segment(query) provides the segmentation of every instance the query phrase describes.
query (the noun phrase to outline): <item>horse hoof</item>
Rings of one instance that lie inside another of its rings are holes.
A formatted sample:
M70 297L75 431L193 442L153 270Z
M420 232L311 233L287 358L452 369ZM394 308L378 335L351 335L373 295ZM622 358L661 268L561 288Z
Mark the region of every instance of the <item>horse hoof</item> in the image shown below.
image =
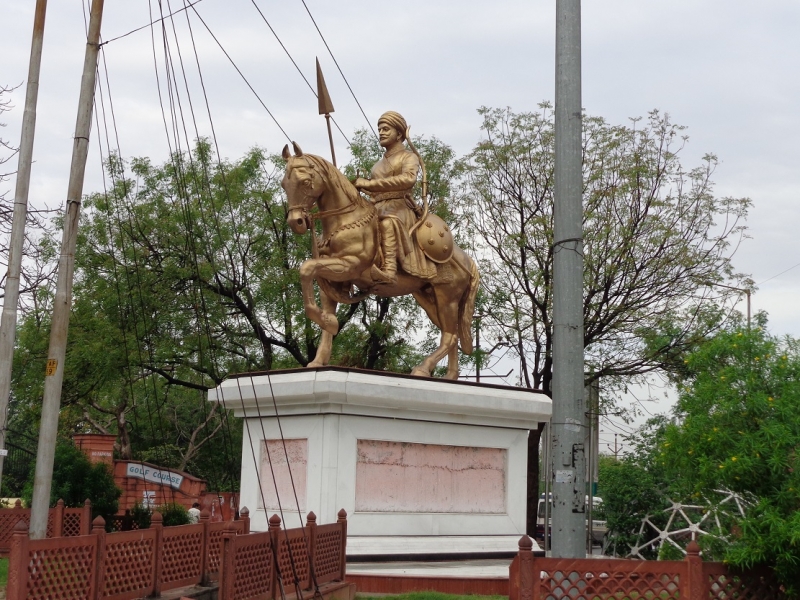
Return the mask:
M324 363L320 361L313 361L307 364L307 368L316 368L325 366L325 363Z
M414 367L416 368L412 369L411 374L413 376L430 377L432 373L428 370L420 367Z

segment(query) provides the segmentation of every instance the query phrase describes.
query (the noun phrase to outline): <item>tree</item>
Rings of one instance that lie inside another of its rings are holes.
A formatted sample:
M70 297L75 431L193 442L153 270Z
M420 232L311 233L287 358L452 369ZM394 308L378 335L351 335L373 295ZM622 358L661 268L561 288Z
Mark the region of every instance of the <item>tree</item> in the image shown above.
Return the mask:
M118 500L122 492L115 484L113 475L105 463L92 464L83 452L68 441L60 441L56 448L50 502L50 507L54 506L59 499L63 499L66 507L82 507L86 499L91 500L93 516L103 516L107 522L118 511ZM23 490L22 498L29 506L32 498L33 490L34 467L32 468L29 479Z
M587 384L602 378L604 389L622 386L653 371L675 371L682 353L718 327L723 317L711 286L717 282L743 279L733 271L730 258L745 230L743 223L750 201L745 198L715 197L711 178L718 159L707 154L699 166L685 171L678 157L687 139L669 117L654 110L645 121L634 119L630 126L612 125L598 117L583 117L584 289L584 338ZM520 361L520 384L551 393L553 325L552 321L554 142L553 116L550 105L543 102L536 113L514 113L509 109L480 109L485 137L462 162L465 176L457 207L481 256L481 273L491 320L484 319L483 326ZM531 432L529 507L535 512L539 432ZM529 511L529 524L536 516Z
M46 208L29 208L26 217L26 228L23 243L20 289L20 301L24 309L35 305L36 297L35 291L51 279L55 272L55 265L52 261L52 252L50 247L39 243L40 236L49 232L50 228L48 220L52 212ZM14 207L13 198L7 198L8 189L0 188L0 270L3 274L0 283L4 291L8 267L9 249ZM7 140L0 137L0 186L11 178L15 172L8 170L11 162L17 155L18 149ZM7 95L14 91L15 87L0 86L0 116L14 107ZM4 292L0 290L0 299L4 298ZM0 128L5 127L6 123L0 122Z
M759 326L751 331L733 328L721 332L685 359L685 371L680 380L678 401L675 408L676 422L667 426L663 438L655 447L674 492L695 497L720 488L734 491L750 503L745 516L732 530L733 542L725 548L725 561L736 567L770 566L791 594L800 594L800 484L800 412L800 341L789 337L777 338L765 332L765 318L762 313L755 319Z

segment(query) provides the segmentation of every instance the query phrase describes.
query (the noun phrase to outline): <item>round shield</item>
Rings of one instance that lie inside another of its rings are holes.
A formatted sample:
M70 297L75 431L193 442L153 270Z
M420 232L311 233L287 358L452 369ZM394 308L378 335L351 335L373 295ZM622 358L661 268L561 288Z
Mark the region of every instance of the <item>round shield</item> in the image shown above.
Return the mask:
M434 214L428 214L421 226L416 229L416 238L418 244L428 258L437 263L443 263L448 261L452 257L454 246L452 233L448 225L439 217Z

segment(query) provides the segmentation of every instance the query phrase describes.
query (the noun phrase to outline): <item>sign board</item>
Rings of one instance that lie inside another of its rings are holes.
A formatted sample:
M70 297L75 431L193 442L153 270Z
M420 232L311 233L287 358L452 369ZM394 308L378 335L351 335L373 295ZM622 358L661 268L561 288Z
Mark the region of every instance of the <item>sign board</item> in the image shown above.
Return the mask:
M8 456L8 449L0 449L0 456Z
M160 469L139 463L128 463L126 469L126 476L145 480L151 482L169 486L175 489L179 488L184 478L183 476L165 469Z

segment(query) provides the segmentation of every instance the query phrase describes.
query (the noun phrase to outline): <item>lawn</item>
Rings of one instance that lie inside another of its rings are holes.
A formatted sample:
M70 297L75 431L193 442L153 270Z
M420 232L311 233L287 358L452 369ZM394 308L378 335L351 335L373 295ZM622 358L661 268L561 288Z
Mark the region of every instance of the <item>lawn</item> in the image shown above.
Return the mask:
M8 574L8 570L9 558L0 558L0 589L5 588L7 584Z

